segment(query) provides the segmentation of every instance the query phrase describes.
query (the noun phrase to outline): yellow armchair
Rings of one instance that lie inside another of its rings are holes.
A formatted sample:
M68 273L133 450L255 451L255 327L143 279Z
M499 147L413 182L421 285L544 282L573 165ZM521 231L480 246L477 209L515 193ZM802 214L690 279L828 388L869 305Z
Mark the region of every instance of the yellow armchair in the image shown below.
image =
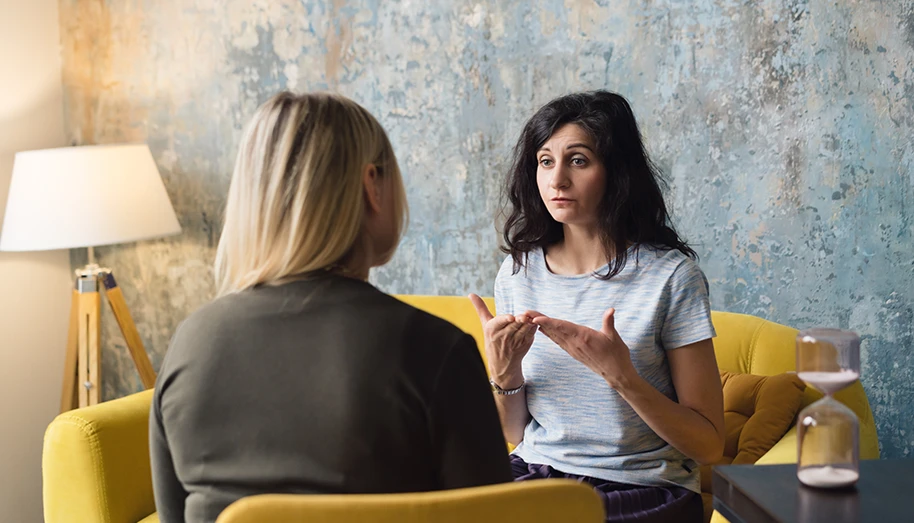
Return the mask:
M46 523L149 523L156 522L150 467L148 425L152 394L151 390L100 404L63 413L53 420L45 434L42 459L44 516Z
M146 391L116 400L62 414L51 423L45 435L43 463L45 522L50 523L151 523L156 521L148 452L148 416L152 392ZM714 311L712 318L718 333L715 348L720 369L732 372L772 375L793 370L796 330L752 316ZM448 296L398 296L401 300L448 320L473 336L482 351L482 330L474 309L467 298ZM861 458L874 460L879 454L874 420L863 388L858 383L837 394L837 398L857 413L861 427ZM796 461L796 434L793 428L757 463L790 463ZM804 397L804 407L819 397L809 388ZM494 310L493 300L487 299L490 309ZM720 514L715 514L716 521L724 521Z
M604 519L603 502L590 486L566 479L546 479L546 480L420 493L355 495L261 495L244 498L230 505L219 517L216 523L275 523L296 522L321 523L500 523L508 521L523 521L527 523L602 523Z

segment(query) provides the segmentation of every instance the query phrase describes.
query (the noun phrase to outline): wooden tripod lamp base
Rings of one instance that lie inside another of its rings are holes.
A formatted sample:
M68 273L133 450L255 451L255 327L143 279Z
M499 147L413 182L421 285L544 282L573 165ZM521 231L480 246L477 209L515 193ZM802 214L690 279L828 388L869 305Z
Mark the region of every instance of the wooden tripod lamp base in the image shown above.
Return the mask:
M102 268L93 263L76 272L75 287L72 296L68 338L66 351L61 408L61 412L96 404L100 401L101 371L100 343L101 293L105 294L127 345L144 387L148 389L154 386L156 376L121 291L110 269Z
M61 412L100 401L100 305L103 295L107 296L144 386L154 387L155 375L120 290L109 270L94 264L94 247L144 241L181 233L181 228L149 147L145 144L106 144L16 152L0 237L0 251L35 251L61 249L87 248L89 266L77 271L65 360L64 386L61 398Z

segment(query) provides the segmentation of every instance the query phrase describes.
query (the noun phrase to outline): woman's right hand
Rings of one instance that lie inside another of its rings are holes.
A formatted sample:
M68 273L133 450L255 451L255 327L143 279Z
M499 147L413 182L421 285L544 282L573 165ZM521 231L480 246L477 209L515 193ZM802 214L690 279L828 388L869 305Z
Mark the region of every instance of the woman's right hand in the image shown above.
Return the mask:
M470 294L469 298L474 306L482 324L485 344L485 349L492 380L500 387L504 389L512 389L520 386L524 381L521 364L523 358L529 350L531 346L538 327L532 323L533 316L529 313L524 313L516 317L509 314L493 316L484 301L477 294Z

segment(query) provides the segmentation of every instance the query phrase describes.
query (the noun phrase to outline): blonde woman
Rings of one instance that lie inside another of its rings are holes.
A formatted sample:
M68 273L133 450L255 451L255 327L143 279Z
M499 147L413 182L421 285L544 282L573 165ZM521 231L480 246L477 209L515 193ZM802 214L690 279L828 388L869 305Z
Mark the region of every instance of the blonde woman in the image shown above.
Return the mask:
M161 522L212 522L228 504L244 496L265 493L366 493L424 491L506 482L512 479L498 418L482 362L472 338L446 322L399 302L366 282L370 268L386 264L396 248L407 215L405 195L397 162L384 130L363 107L339 95L279 93L260 107L244 134L228 196L224 227L217 251L215 269L220 297L189 317L176 331L159 375L151 413L150 442L156 505Z

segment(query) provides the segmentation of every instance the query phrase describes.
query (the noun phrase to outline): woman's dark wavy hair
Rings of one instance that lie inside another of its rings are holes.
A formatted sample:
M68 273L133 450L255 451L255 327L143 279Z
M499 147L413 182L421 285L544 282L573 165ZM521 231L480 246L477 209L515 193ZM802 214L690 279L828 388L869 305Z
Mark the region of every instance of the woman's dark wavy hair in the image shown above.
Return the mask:
M563 239L563 226L552 218L540 196L536 179L538 151L557 129L567 124L577 124L591 137L606 173L605 191L600 206L599 214L603 245L609 265L608 272L597 277L607 280L617 275L626 265L629 245L646 245L663 250L678 250L690 258L697 259L697 255L673 228L662 192L667 186L662 174L647 154L632 110L625 98L618 94L602 90L567 95L553 100L538 110L525 126L514 149L513 165L507 177L506 194L511 207L503 232L506 246L501 249L513 257L515 274L526 265L528 253L537 248L545 248Z

